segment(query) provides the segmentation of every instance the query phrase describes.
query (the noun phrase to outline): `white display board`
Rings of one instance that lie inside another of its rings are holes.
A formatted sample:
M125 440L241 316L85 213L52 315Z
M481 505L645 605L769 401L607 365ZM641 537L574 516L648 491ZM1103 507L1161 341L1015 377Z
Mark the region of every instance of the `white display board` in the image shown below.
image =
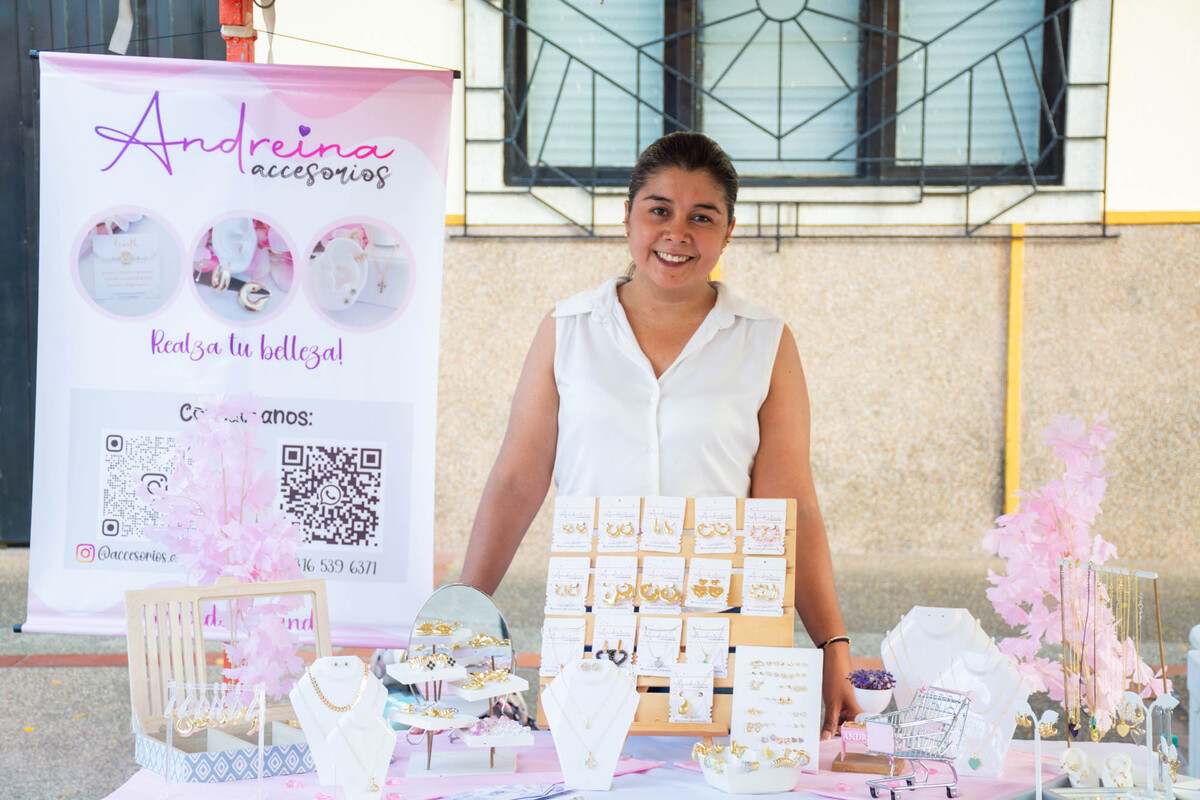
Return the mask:
M436 392L445 186L452 79L448 72L292 66L48 53L41 57L41 204L35 459L27 631L124 633L124 591L182 582L186 575L151 536L156 512L139 499L138 486L166 480L176 439L202 415L209 397L252 395L262 421L255 434L273 475L280 505L305 532L298 559L306 576L328 579L333 642L381 647L403 642L412 614L431 589ZM206 625L222 626L215 608Z

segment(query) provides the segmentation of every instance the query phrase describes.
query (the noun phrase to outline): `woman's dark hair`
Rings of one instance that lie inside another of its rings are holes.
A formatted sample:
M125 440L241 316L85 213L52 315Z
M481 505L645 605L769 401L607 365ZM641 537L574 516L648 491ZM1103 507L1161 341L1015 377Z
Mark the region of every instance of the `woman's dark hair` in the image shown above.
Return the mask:
M631 173L628 197L630 204L652 175L665 168L675 167L688 171L707 171L724 191L729 219L733 218L738 189L738 175L729 157L717 143L702 133L678 131L661 137L646 148L640 155Z

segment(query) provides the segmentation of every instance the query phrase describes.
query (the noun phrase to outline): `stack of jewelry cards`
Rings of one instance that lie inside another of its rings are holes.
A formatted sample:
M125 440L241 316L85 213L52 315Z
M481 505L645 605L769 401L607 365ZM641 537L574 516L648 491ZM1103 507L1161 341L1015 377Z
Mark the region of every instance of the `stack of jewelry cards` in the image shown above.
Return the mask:
M711 665L691 663L677 663L671 667L670 678L669 721L675 723L708 723L712 722L713 700L713 671Z
M814 649L743 646L736 649L731 737L756 749L764 747L799 749L808 754L810 760L806 770L816 772L820 742L820 719L823 660L821 650Z

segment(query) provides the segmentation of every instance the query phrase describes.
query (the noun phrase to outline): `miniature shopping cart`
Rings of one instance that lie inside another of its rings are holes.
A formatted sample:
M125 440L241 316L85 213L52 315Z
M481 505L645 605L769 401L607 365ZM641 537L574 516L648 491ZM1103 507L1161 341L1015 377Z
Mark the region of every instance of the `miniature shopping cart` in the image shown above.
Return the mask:
M892 800L897 800L899 791L929 788L945 788L948 798L958 797L957 774L953 764L965 729L969 704L968 696L959 692L937 688L921 688L909 707L891 713L865 718L868 754L888 756L889 776L867 780L871 797L878 797L880 789L888 791ZM910 768L906 774L895 775L896 759L907 759ZM930 761L944 765L945 773L939 773L929 768ZM933 780L935 775L949 774L947 780Z

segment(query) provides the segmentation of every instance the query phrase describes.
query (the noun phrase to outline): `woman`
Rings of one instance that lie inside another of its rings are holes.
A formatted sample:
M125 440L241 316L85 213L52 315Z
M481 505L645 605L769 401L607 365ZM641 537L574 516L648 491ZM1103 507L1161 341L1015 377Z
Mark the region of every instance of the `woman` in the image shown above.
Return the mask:
M472 531L461 580L490 593L496 589L527 529L544 500L552 477L560 494L788 497L797 499L797 563L795 607L814 642L824 644L824 739L859 711L846 677L850 669L849 648L835 594L828 544L813 484L809 456L809 401L794 336L780 320L745 303L707 278L733 234L738 175L719 145L701 134L678 132L663 137L644 151L633 169L623 222L633 262L628 275L559 303L535 334L513 400L508 430L483 493Z

